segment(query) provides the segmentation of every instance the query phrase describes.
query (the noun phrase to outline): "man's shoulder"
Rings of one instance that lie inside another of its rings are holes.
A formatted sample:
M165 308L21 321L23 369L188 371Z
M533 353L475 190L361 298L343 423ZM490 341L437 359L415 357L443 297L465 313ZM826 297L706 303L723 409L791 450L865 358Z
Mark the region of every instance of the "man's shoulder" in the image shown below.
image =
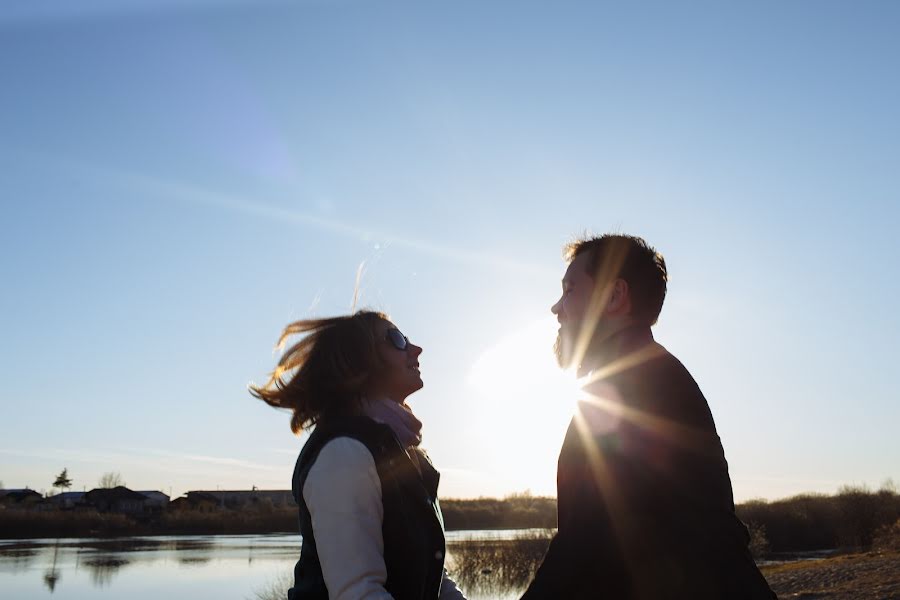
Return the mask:
M661 345L653 342L653 350L648 350L648 359L635 368L635 376L648 383L663 387L682 386L696 389L699 393L699 387L691 373L681 360Z
M671 418L686 424L704 429L710 428L714 431L715 427L710 408L707 400L698 383L684 364L676 357L667 351L665 356L659 365L658 377L654 383L655 395L660 399L660 410Z
M636 365L619 379L620 392L624 397L624 401L635 409L676 421L706 428L712 426L712 419L708 403L696 380L682 361L663 346L654 342L652 350L646 350L647 358Z

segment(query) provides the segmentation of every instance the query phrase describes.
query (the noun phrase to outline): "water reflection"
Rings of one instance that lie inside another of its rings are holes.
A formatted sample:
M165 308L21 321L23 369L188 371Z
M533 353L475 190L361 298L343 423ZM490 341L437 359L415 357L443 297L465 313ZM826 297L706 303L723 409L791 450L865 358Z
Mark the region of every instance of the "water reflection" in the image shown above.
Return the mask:
M457 537L448 543L446 567L469 600L490 600L518 598L531 580L545 554L553 534L553 530L533 530L515 534L507 534L491 539L467 539ZM293 572L287 568L253 591L253 600L284 600L286 592L293 582Z
M177 539L170 541L168 549L176 551L184 551L188 550L193 551L210 550L216 546L211 539L189 539L185 540Z
M186 556L184 557L179 557L177 562L181 565L186 566L200 566L210 562L212 558L205 556Z
M174 538L162 537L160 538L121 538L73 540L71 544L65 545L72 545L84 550L93 550L111 553L118 553L184 551L204 551L211 550L216 547L215 542L208 538Z
M152 600L157 597L159 582L164 581L175 597L190 597L200 600L228 597L283 600L293 577L293 567L299 553L300 538L297 534L230 536L165 536L140 538L12 540L0 540L0 597L33 600L52 597L62 586L65 597L75 600L86 600L121 590L135 600ZM483 532L454 532L449 535L447 565L470 600L513 600L527 584L545 550L548 539L538 532L488 532L489 536ZM204 582L198 592L197 580Z
M95 556L86 560L82 564L88 568L90 574L90 578L95 587L107 587L112 581L114 577L121 568L130 564L131 561L113 556Z
M27 570L34 561L38 554L36 549L28 547L17 547L8 549L4 548L0 549L0 572L10 570L14 573L21 571Z
M51 568L46 571L43 576L44 583L51 593L54 591L58 582L61 578L61 573L59 569Z

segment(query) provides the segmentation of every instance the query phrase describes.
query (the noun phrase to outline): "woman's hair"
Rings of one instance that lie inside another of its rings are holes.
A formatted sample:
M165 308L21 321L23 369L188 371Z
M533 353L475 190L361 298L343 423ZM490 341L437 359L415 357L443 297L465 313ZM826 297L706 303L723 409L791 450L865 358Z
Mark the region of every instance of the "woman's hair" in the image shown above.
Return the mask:
M295 433L314 425L325 416L333 414L349 414L356 411L361 397L369 386L381 364L375 326L380 322L390 320L381 312L363 310L347 316L301 320L286 326L276 347L283 347L287 338L299 334L306 335L284 352L275 369L264 386L250 385L250 393L274 407L292 410L291 429Z

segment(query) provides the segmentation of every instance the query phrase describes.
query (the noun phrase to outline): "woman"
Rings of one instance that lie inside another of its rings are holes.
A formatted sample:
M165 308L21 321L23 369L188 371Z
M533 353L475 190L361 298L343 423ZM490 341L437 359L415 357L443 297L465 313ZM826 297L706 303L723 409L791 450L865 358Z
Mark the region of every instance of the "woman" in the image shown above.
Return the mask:
M315 426L298 459L293 476L293 495L299 506L302 547L289 599L458 600L465 598L443 568L445 549L443 523L436 495L439 475L419 446L422 427L404 400L423 386L417 360L423 349L414 345L380 312L358 311L354 315L294 322L285 328L278 345L294 334L307 334L286 351L265 386L251 386L251 393L273 406L292 410L291 428L295 434Z

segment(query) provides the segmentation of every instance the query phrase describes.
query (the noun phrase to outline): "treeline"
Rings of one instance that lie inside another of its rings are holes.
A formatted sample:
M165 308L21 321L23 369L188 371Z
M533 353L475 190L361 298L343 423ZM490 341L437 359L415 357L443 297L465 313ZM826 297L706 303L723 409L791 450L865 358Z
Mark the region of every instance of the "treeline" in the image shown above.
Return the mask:
M891 486L874 492L862 487L844 487L835 495L805 494L775 501L756 500L743 503L736 507L737 515L754 533L763 535L771 552L791 552L824 549L865 549L873 547L890 545L900 526L900 494Z
M512 495L503 499L485 498L460 500L456 499L440 500L446 530L492 529L555 528L557 524L556 499L548 497L537 497L526 493Z
M751 530L753 554L761 556L771 553L835 549L900 548L900 494L891 487L872 492L864 488L844 487L835 495L804 494L776 501L754 500L737 505L737 515ZM83 537L95 536L290 533L297 533L297 507L263 507L252 509L183 510L166 512L149 518L137 518L121 514L86 511L62 511L0 510L0 538ZM503 498L449 499L441 501L446 530L556 528L556 502L554 498L532 496L526 493Z
M895 544L900 528L900 495L890 486L875 492L859 487L844 487L835 495L806 494L776 501L754 500L736 506L737 515L751 530L753 552L758 555L774 552L794 552L827 549L864 549ZM445 524L447 530L476 529L556 528L556 502L554 498L538 497L522 494L501 499L441 500Z
M166 513L149 518L140 518L122 514L91 511L61 511L47 512L23 510L0 510L0 538L105 537L143 535L207 535L297 532L297 507L285 508L275 508L265 511L223 509L210 512L193 511L189 510Z

